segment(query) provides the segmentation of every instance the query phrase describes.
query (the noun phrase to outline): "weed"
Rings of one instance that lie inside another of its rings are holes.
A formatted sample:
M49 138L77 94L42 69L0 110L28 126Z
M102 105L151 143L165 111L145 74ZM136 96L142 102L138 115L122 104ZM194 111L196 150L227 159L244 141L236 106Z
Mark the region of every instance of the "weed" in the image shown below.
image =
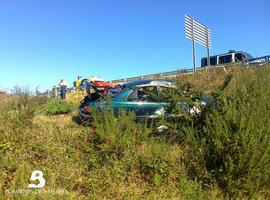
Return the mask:
M73 109L73 106L70 104L66 102L59 99L50 99L44 106L42 111L45 115L49 115L66 114L71 113Z

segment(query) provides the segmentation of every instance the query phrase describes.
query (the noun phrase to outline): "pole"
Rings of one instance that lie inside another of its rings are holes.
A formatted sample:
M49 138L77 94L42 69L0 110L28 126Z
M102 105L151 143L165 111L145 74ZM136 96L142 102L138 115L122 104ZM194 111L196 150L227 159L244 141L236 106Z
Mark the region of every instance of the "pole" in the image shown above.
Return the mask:
M209 69L210 65L210 50L208 46L207 49L207 66L206 70Z
M206 71L208 67L209 70L210 64L210 58L209 43L209 34L208 27L206 27L206 31L207 43L207 64Z
M195 64L196 66L195 58L196 60L195 56L196 58L195 53L195 43L193 38L192 44L192 48L193 62L193 73L195 73L196 69Z
M193 31L194 27L194 21L192 17L192 48L193 62L193 74L195 74L196 68L195 69L196 63L195 58L196 60L195 51L195 44L194 33L194 29Z

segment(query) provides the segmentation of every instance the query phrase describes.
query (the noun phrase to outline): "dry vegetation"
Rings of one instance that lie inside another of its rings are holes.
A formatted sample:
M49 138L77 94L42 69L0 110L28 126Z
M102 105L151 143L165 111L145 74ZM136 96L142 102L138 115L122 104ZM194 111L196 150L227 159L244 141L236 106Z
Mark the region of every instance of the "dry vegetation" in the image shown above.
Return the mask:
M109 110L105 110L103 114L99 114L91 126L83 126L76 123L76 110L68 114L63 114L48 116L44 115L44 106L48 105L48 101L42 97L30 97L25 94L20 94L13 96L0 96L0 198L5 199L220 199L224 198L243 199L267 199L269 195L269 166L270 160L269 145L270 116L268 99L270 95L267 91L270 80L266 75L270 69L245 69L235 68L229 70L228 74L224 73L223 69L212 70L208 73L200 72L193 76L184 76L180 77L182 81L189 81L193 91L201 91L208 94L217 92L229 73L233 75L232 81L217 98L222 108L208 108L198 120L186 118L181 121L165 121L170 129L161 134L156 132L154 128L143 123L135 123L133 114L123 112L116 119ZM8 194L4 191L10 189L27 189L32 170L42 170L46 181L46 187L38 190L53 189L66 189L66 194L45 193L17 194ZM77 104L80 94L74 100L69 101ZM261 104L265 106L254 107Z

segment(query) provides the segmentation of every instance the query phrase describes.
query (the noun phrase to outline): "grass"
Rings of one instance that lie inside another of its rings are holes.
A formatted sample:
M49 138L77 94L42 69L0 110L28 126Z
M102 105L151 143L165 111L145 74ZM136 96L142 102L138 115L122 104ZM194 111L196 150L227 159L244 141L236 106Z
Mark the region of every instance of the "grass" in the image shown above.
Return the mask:
M8 107L1 108L0 139L0 171L0 196L9 199L81 199L120 199L125 198L129 199L178 198L182 193L186 196L190 194L182 191L179 185L182 179L186 180L184 165L180 162L181 146L176 144L172 145L166 143L161 139L150 136L151 130L143 124L134 123L134 115L123 112L116 120L111 112L104 115L98 115L95 122L95 128L79 125L72 120L74 114L58 115L47 116L39 113L42 106L35 107L35 113L18 119L19 113L25 112L21 110L17 113L14 107L10 106L8 102L13 102L15 97L6 96L1 102ZM46 180L46 184L39 194L32 193L28 194L7 194L6 190L26 189L30 181L30 175L33 170L41 170ZM65 194L45 193L45 190L60 189L67 191ZM199 189L195 192L203 196L212 196L211 192ZM191 192L195 186L186 183L185 187ZM196 181L188 180L190 184L199 185ZM14 113L15 117L11 117L6 113ZM99 123L104 120L107 123Z
M169 128L162 133L157 133L154 128L143 123L134 123L134 114L122 111L118 117L114 117L110 111L106 110L102 113L96 113L92 126L83 126L78 124L73 120L78 114L72 110L66 114L59 115L55 112L50 115L45 115L43 109L53 101L41 97L31 97L25 94L19 94L10 96L4 95L0 98L0 196L6 199L204 199L267 199L269 195L269 140L269 95L268 86L270 82L268 75L270 71L268 68L254 69L248 69L232 68L226 75L222 69L213 70L208 73L200 72L195 76L183 76L179 81L179 94L196 93L213 94L217 96L218 102L218 108L206 107L199 118L188 117L171 121L160 121L167 124ZM30 176L33 170L42 170L47 183L43 189L30 189L39 193L10 194L6 190L17 189L26 189L30 181ZM232 78L221 92L222 85L229 74ZM44 193L52 189L62 189L65 193ZM176 100L183 96L175 96Z
M72 104L66 102L59 99L51 99L46 102L42 109L42 113L45 115L49 115L66 114L71 113L73 111L73 107Z

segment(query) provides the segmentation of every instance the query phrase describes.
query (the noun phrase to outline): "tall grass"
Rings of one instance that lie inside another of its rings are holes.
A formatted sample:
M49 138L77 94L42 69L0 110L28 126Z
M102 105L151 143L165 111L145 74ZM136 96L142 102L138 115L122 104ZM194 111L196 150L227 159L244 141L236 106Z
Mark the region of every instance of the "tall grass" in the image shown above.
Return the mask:
M162 132L157 132L154 125L149 127L147 123L136 123L134 114L121 111L117 117L108 109L95 113L91 126L81 126L72 120L73 113L62 115L45 115L41 111L48 103L47 99L18 94L0 98L0 197L6 199L223 199L267 199L270 194L270 165L269 131L270 127L269 102L270 92L268 88L270 81L268 68L264 67L259 69L232 69L230 74L226 74L218 69L216 77L221 78L216 85L201 87L204 81L198 80L194 81L194 77L187 77L178 81L179 90L169 94L168 99L169 103L168 112L181 115L181 117L160 120L159 125L165 125L169 127ZM5 194L6 189L24 189L28 187L31 172L37 169L43 171L46 182L45 189L64 189L68 192L64 194ZM204 94L215 96L217 101L215 105L200 106L201 113L192 115L188 114L185 109L177 107L179 101L185 101L190 107L199 105L193 101L199 99ZM198 77L204 77L206 84L216 76L214 71L210 75L199 73ZM226 79L228 75L232 77Z
M42 113L46 115L50 115L65 114L71 113L73 111L73 107L72 104L71 104L59 99L51 99L46 102L46 103L42 108Z
M195 175L209 178L209 174L218 185L223 192L225 197L232 198L245 198L249 199L254 198L258 198L259 193L269 189L270 183L270 119L269 111L270 109L270 95L269 84L270 86L269 68L263 67L258 69L245 69L233 74L233 79L222 92L218 92L217 100L218 106L215 108L206 107L199 121L195 121L192 126L184 128L187 140L191 145L189 149L191 153L186 155L194 157L193 162L186 165L192 170ZM202 169L206 169L206 173L201 173Z
M136 145L140 145L149 135L149 131L146 126L146 124L137 124L135 121L135 113L129 113L123 110L120 110L119 115L115 118L113 111L105 107L101 112L96 112L94 118L93 125L95 129L96 134L94 136L94 141L96 145L102 152L108 156L115 156L115 158L120 158L127 152L131 151Z
M152 135L152 129L143 123L136 123L134 114L121 111L118 117L115 117L111 111L106 109L102 112L96 113L92 126L82 126L72 121L72 114L62 115L45 115L41 112L44 106L49 105L42 99L34 97L13 95L0 98L1 109L0 115L0 197L6 199L142 199L167 199L199 196L208 199L212 197L211 192L203 191L199 186L197 181L186 181L186 177L184 167L180 160L181 150L179 145L172 145L158 137ZM9 194L4 191L9 190L15 190L26 189L30 181L30 176L33 170L42 170L47 183L43 189L38 189L39 193L22 194L24 193ZM49 193L44 193L45 190L53 190L60 189L65 190L65 194ZM181 186L185 187L184 191Z

